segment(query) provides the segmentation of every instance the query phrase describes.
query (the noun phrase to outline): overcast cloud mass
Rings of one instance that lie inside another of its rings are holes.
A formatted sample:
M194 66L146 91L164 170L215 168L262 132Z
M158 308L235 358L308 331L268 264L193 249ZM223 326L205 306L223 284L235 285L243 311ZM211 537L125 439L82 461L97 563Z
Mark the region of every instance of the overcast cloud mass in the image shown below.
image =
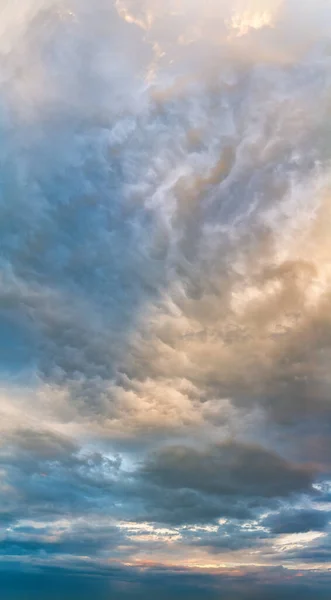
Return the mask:
M325 0L0 0L0 587L3 600L263 600L330 600L331 577L331 2Z

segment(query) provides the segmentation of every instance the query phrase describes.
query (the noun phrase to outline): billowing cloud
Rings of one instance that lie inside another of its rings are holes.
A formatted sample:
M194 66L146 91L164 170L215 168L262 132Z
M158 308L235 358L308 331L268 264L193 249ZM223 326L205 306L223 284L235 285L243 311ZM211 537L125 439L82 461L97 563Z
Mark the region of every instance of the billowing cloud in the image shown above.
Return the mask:
M326 570L330 561L329 529L331 452L330 361L331 354L330 165L330 7L328 2L288 0L209 0L95 0L29 0L19 3L2 0L0 8L0 411L0 585L11 600L26 598L106 597L215 598L328 598ZM22 576L9 591L7 577L21 568Z

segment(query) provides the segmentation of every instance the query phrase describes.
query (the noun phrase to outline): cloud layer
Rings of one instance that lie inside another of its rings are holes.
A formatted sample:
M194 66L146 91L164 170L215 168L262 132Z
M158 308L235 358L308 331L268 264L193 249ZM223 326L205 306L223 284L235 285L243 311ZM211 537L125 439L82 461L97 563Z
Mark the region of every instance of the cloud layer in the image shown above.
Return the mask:
M287 0L249 1L141 0L30 0L20 3L2 0L0 24L0 338L0 556L0 583L10 600L37 598L118 597L260 599L327 597L330 549L331 423L330 396L331 319L330 198L330 36L331 10L327 2ZM8 580L20 569L13 588Z

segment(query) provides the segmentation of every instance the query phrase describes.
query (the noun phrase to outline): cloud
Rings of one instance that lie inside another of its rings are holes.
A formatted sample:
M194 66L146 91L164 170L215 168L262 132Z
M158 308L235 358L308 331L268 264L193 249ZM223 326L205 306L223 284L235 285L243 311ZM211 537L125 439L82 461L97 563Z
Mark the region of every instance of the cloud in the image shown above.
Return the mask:
M2 585L11 600L19 598L23 588L27 598L41 598L46 592L51 599L58 598L60 592L63 598L87 598L92 594L102 600L115 592L125 598L150 598L156 593L164 600L170 596L175 599L184 597L210 599L219 598L221 593L227 599L251 600L255 598L261 600L266 597L275 600L281 595L287 600L293 600L297 598L309 598L312 593L320 600L327 599L328 585L327 577L321 573L279 569L272 569L265 571L231 570L219 573L194 572L177 569L167 569L157 566L150 568L135 569L116 566L100 568L87 568L82 562L65 571L60 567L46 568L39 572L24 570L17 577L17 565L11 564L7 574L2 572L1 577ZM8 577L16 574L14 581ZM81 575L85 566L85 576Z
M158 66L159 80L147 87L140 77L152 59L152 37L147 44L141 26L127 20L128 13L151 16L150 35L172 36L175 29L166 27L170 19L180 28L202 16L203 27L212 26L210 14L225 22L230 16L228 4L208 9L182 4L175 15L158 5L117 3L116 8L100 1L99 11L74 4L65 14L54 2L25 18L24 53L14 50L4 58L11 76L4 90L8 115L2 126L8 142L3 157L3 207L11 197L11 210L4 215L2 305L25 329L33 330L31 344L37 347L35 362L41 377L67 395L67 409L77 421L83 418L105 423L108 430L173 426L186 420L190 425L204 422L203 409L178 389L184 377L200 397L210 396L215 414L218 399L229 398L238 406L260 404L280 419L302 416L302 404L309 413L328 407L323 390L329 383L319 354L305 356L303 339L328 351L326 311L320 306L324 333L322 342L316 333L316 310L309 302L329 303L321 286L327 259L327 229L320 229L327 220L327 145L316 139L328 112L324 62L316 63L316 71L304 77L308 66L301 62L296 71L252 72L230 60L228 74L218 78L216 90L200 72L197 79L182 83L180 71L171 73L172 82L164 88L170 66L163 61ZM267 7L282 28L278 2ZM80 62L84 47L90 58L82 72ZM294 227L302 229L294 244L288 240ZM308 402L312 388L320 390L317 402ZM314 210L317 215L315 230L308 225ZM318 115L314 109L316 93L321 97ZM264 8L257 4L250 8L253 15ZM64 419L54 403L55 419ZM28 103L35 113L23 116ZM185 61L179 63L184 74L188 67ZM24 210L26 194L29 198L29 211ZM190 44L190 56L195 57L195 46ZM262 94L260 83L269 81ZM111 58L121 56L121 66ZM287 402L289 388L294 402ZM208 47L207 58L215 52Z
M52 520L62 514L69 517L86 513L94 506L97 512L102 512L102 505L108 502L117 503L111 493L118 479L120 464L119 456L108 457L92 449L83 449L70 439L51 431L21 430L3 436L1 447L0 462L3 477L2 500L3 519L13 521L24 518Z
M313 466L290 463L267 449L253 444L234 442L225 442L203 447L180 445L164 446L147 457L140 469L140 476L147 486L146 497L150 520L178 524L191 523L216 522L221 517L245 520L253 520L263 507L277 507L278 499L287 497L292 498L301 494L311 494L313 482L316 474Z
M0 374L1 566L16 553L30 570L11 594L15 600L24 588L28 599L35 589L55 599L76 592L87 596L220 598L327 597L323 574L264 570L217 578L208 574L122 567L159 559L161 564L209 565L220 558L231 565L327 563L329 539L309 538L310 532L327 532L330 461L331 268L330 263L330 7L321 0L300 5L296 0L243 1L151 0L81 1L29 0L22 6L2 1L0 31L0 241ZM299 549L282 537L307 534ZM101 566L109 559L117 562L111 574ZM49 591L57 577L58 591Z
M131 545L134 549L134 543L126 538L122 531L115 526L97 525L91 525L82 519L70 526L62 522L55 522L52 527L45 523L44 526L27 526L22 523L7 531L6 537L0 540L0 552L2 556L31 557L42 559L46 557L59 556L102 556L106 557L110 552L114 555L121 556L120 546L126 544L128 549Z
M270 528L273 534L288 534L303 533L311 531L318 531L326 529L329 519L329 514L320 510L305 510L296 510L280 512L272 515L268 517L263 521L263 525Z
M209 447L201 450L183 446L172 446L162 449L147 461L142 470L143 476L167 488L184 488L193 489L207 494L231 496L240 493L249 497L268 497L285 496L294 492L309 491L315 472L309 467L292 464L271 452L258 446L230 442Z

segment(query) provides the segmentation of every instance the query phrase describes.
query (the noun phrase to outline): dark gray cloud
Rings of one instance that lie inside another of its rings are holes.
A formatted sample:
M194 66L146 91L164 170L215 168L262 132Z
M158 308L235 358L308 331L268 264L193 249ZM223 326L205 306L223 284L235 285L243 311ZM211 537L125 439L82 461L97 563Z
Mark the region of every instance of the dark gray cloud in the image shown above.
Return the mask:
M144 510L137 514L138 519L145 521L147 520L157 523L163 523L177 526L190 523L211 523L216 522L221 517L226 517L238 519L249 519L254 515L254 511L259 509L261 505L261 501L247 499L244 495L237 497L211 496L201 492L180 486L177 488L168 489L161 485L145 485L140 491L144 501Z
M240 443L232 441L201 447L190 445L165 446L148 456L138 472L138 483L141 479L145 485L143 494L148 507L148 519L173 524L215 521L222 517L244 520L254 519L263 507L271 509L277 508L279 498L293 497L303 494L315 495L312 485L316 474L314 466L296 464L288 461L271 451L255 444Z
M270 540L270 534L266 528L257 520L239 520L231 519L223 519L218 527L214 527L212 531L209 530L197 532L189 532L188 539L191 545L206 548L210 554L226 554L229 552L257 550L262 553L269 551L268 544Z
M142 570L115 566L99 568L90 567L83 562L67 570L57 567L40 569L39 571L22 569L17 574L17 564L8 564L8 572L1 572L1 580L2 588L10 600L19 600L24 589L24 597L29 600L33 598L43 598L46 593L51 600L66 599L87 598L92 595L99 600L103 600L114 594L124 598L154 598L156 593L162 600L170 598L201 598L210 600L218 598L229 600L265 600L277 600L280 596L287 600L309 599L313 593L318 600L328 599L329 579L326 574L315 572L287 571L282 568L251 571L245 569L241 572L229 570L219 574L199 573L177 569L166 569L159 567Z
M263 522L264 527L268 527L273 534L287 534L302 533L312 531L323 531L326 527L330 519L330 513L319 510L303 510L293 510L281 511L266 518Z
M200 449L187 446L167 446L148 459L142 469L142 475L148 480L153 481L166 488L178 488L189 489L217 496L235 496L239 494L248 497L269 497L286 496L296 492L310 491L314 476L314 469L309 466L293 464L274 453L257 445L234 442L213 445Z

